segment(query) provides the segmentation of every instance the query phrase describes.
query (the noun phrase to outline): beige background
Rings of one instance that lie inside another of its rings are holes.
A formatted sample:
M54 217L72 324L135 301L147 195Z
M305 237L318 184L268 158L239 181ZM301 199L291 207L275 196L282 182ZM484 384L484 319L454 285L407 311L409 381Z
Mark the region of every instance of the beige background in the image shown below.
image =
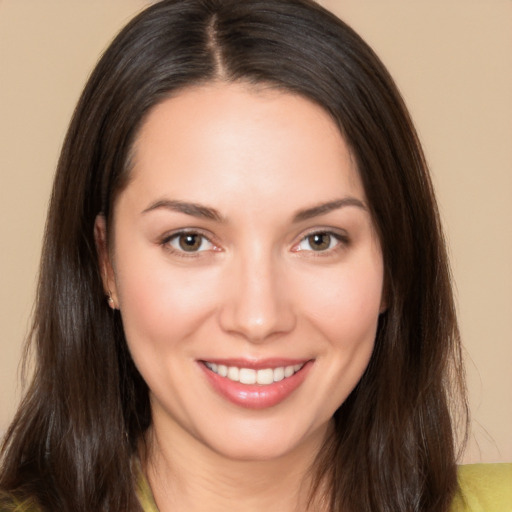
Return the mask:
M512 0L326 0L322 2L351 24L374 48L392 72L412 112L430 162L449 241L463 337L467 353L467 366L474 431L464 461L512 461L512 82ZM87 76L101 52L119 28L148 1L137 0L0 0L0 349L0 432L6 429L21 391L17 378L18 363L32 305L45 212L57 156L72 110Z

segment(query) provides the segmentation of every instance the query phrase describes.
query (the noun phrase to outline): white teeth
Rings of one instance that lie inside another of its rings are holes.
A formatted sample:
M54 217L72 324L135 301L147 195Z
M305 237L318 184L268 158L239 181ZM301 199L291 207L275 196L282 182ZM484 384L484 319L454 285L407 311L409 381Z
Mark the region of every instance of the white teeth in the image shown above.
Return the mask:
M289 377L294 374L295 370L294 371L294 366L286 366L284 369L284 374L285 378Z
M230 380L237 381L239 381L239 368L235 367L228 367L227 376ZM212 371L214 371L215 373L215 371L212 367Z
M241 368L239 372L239 382L243 384L255 384L256 382L256 373L255 369Z
M234 366L228 366L221 364L206 362L206 366L212 371L222 377L226 377L233 381L249 385L255 384L262 385L268 385L282 380L291 376L302 368L305 364L299 364L272 368L268 368L256 370L249 368L241 368Z
M261 385L265 385L272 384L274 381L274 372L273 370L269 368L270 369L262 369L257 371L257 375L256 377L257 383Z
M277 367L279 368L275 368L273 372L273 378L274 382L278 382L284 379L285 378L285 374L284 367Z

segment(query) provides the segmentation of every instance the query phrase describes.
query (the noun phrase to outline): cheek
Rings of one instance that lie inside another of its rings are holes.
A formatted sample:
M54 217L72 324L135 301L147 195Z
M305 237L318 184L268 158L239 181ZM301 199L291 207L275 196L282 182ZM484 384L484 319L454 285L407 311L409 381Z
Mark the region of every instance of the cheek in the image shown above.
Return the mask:
M218 286L218 275L210 269L197 269L191 270L170 265L159 254L154 257L141 256L133 253L130 257L125 258L117 267L117 286L120 308L127 339L130 345L144 341L168 346L170 349L175 339L182 339L192 335L205 318L211 314L215 307L215 290Z
M373 257L359 259L355 258L348 264L330 272L323 280L323 285L318 287L318 279L303 282L303 287L299 293L307 303L309 316L319 329L323 331L327 338L338 345L348 346L365 341L373 342L382 301L383 271L380 258Z

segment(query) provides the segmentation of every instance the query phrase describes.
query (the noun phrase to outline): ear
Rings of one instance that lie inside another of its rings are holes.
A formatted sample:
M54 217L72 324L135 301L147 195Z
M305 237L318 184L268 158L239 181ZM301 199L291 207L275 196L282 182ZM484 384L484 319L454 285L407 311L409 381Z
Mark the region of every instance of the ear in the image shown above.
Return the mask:
M115 275L108 248L108 244L106 224L106 220L104 215L100 213L96 216L94 227L94 236L98 258L99 269L100 269L103 285L108 304L113 309L118 309L118 299L115 279Z

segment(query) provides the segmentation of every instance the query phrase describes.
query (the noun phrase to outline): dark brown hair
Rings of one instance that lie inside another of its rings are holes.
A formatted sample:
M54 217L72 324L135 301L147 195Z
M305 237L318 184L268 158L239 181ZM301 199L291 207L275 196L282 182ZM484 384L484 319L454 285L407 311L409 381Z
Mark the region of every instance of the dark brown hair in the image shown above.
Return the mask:
M330 113L350 147L362 179L383 252L387 311L380 317L374 353L361 381L335 414L336 433L326 441L315 466L317 489L326 490L331 511L446 511L457 486L451 408L457 398L464 398L459 342L445 247L430 178L418 138L395 84L378 58L352 29L310 0L165 0L148 8L126 26L106 51L91 76L77 106L60 156L47 222L31 343L35 353L35 371L30 385L4 441L0 479L0 489L23 499L32 499L45 511L60 510L78 512L138 510L131 465L139 441L151 422L147 388L132 361L125 342L120 315L110 310L105 300L93 235L95 217L102 211L110 226L113 201L128 181L130 151L139 126L151 108L180 89L214 80L264 84L308 97Z

